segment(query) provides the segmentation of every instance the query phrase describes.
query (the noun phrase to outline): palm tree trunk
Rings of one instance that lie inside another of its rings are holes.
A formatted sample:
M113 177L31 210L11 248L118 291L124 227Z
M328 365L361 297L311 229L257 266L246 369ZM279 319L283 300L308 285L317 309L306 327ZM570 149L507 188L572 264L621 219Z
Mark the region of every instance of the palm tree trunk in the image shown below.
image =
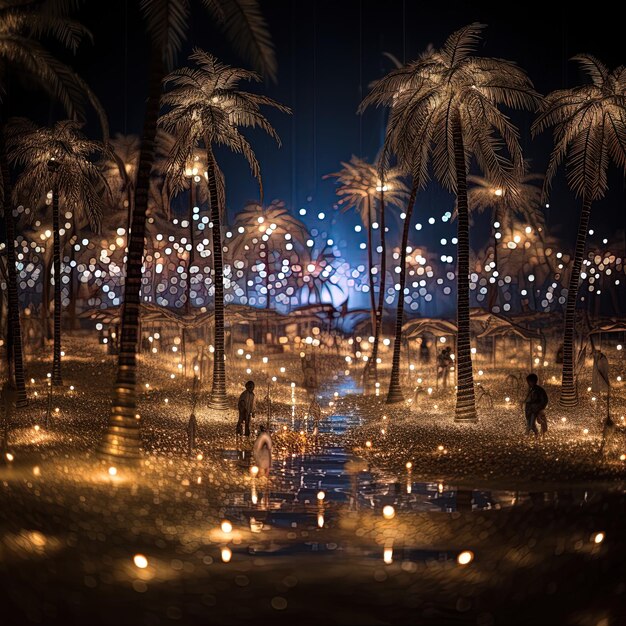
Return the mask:
M383 184L381 181L380 202L380 218L381 240L381 250L378 307L376 313L376 324L374 336L374 341L372 353L372 359L373 375L376 382L378 382L377 364L379 348L379 343L382 327L384 309L386 273L386 251L385 228L385 210Z
M371 322L372 336L374 335L376 326L376 306L374 286L374 279L372 271L374 266L373 263L373 246L372 223L373 222L371 200L369 192L367 197L368 217L368 229L367 233L368 237L367 245L368 249L368 264L369 286L371 310Z
M50 283L52 279L52 267L51 269L52 258L47 259L44 257L42 264L42 293L41 310L40 314L42 327L41 346L43 349L47 344L47 342L50 338L49 317L50 319ZM46 241L46 255L49 250L49 241Z
M213 381L211 394L208 404L210 408L221 410L228 410L228 401L226 393L224 326L224 287L223 264L223 251L221 235L221 210L217 187L217 172L210 142L206 140L208 184L211 219L213 224L212 235L214 282L215 323Z
M498 305L499 287L498 288L499 275L490 287L487 305L489 311L491 312L494 306ZM499 274L498 255L498 247L499 241L495 236L495 227L494 229L494 252L493 254L494 268ZM498 201L496 204L494 215L494 222L499 223L502 227L502 217Z
M100 455L113 460L130 461L140 458L140 423L137 417L136 367L140 306L140 299L146 219L151 170L153 165L156 133L164 71L161 51L153 48L143 130L132 217L132 228L129 237L120 344L118 362L118 371L107 432L99 448Z
M189 259L187 271L186 298L186 312L190 314L192 305L191 300L191 283L192 277L191 270L195 255L194 246L194 220L193 218L194 214L193 210L195 206L195 184L192 175L190 185L189 212L188 218L189 220L189 237L191 248L189 254Z
M404 305L404 291L406 276L406 259L409 229L418 188L417 182L414 181L412 187L407 207L405 220L403 228L400 262L400 288L398 294L398 302L397 306L394 345L390 383L386 402L390 404L404 401L404 397L402 391L400 383L400 371L401 345Z
M4 135L4 129L3 124L0 128L0 167L3 185L4 199L3 212L6 231L7 263L8 316L7 331L7 357L9 361L9 370L12 374L17 392L16 407L25 407L28 403L25 385L25 378L20 318L15 249L15 224L10 200L12 192L12 186L8 168Z
M266 245L266 274L265 278L266 296L266 328L265 339L264 343L267 345L270 341L270 325L269 321L270 313L270 269L269 265L270 255L269 247Z
M457 205L458 209L457 226L457 329L456 365L457 379L457 388L455 421L477 421L476 412L471 352L470 331L469 255L469 219L466 172L465 152L460 118L457 113L453 122L453 135L457 184Z
M561 406L569 407L578 405L577 388L574 378L574 341L576 310L576 304L582 265L585 249L591 206L591 199L587 195L583 199L583 205L579 221L574 260L569 281L564 324L562 383L559 402Z
M69 280L68 287L69 291L68 296L69 303L68 307L69 327L73 332L76 328L76 305L77 289L75 284L76 280L76 270L72 262L75 261L75 252L74 245L72 244L70 238L69 242L70 248Z
M53 189L52 207L53 225L53 258L54 280L54 335L53 354L52 385L59 386L63 385L61 373L61 291L62 287L61 278L61 255L60 232L59 205L58 193L57 189Z

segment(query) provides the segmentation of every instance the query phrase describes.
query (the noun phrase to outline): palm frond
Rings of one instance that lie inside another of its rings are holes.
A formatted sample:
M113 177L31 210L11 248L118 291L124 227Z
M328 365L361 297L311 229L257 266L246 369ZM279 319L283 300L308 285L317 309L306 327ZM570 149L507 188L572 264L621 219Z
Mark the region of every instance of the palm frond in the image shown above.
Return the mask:
M262 14L257 0L219 0L223 13L223 28L227 36L235 46L237 51L247 61L251 62L256 69L272 81L276 82L277 76L277 64L274 49L266 22Z
M486 25L475 22L458 30L448 37L443 47L441 52L449 66L453 66L457 64L476 50L478 42L480 41L482 33Z
M145 18L148 31L154 43L154 48L162 52L165 65L169 68L174 65L176 55L182 47L190 16L188 0L141 0L140 7Z
M572 57L571 61L577 61L583 71L589 75L595 85L602 86L607 80L609 76L609 70L601 61L591 54L579 54Z

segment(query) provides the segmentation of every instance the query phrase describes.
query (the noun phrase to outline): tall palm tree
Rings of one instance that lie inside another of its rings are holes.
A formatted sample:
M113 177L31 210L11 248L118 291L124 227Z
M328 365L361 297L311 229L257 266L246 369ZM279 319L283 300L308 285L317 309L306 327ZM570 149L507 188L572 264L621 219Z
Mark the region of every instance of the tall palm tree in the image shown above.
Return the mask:
M45 92L60 103L69 117L82 118L85 100L89 101L98 113L105 136L108 132L105 115L96 98L81 78L73 72L71 68L54 57L42 44L40 40L46 38L75 53L81 41L90 35L85 28L65 15L75 2L71 0L56 0L52 2L25 2L21 0L0 0L0 91L2 95L0 102L0 213L4 218L6 227L8 294L7 354L10 360L9 369L17 390L17 407L25 406L27 402L20 321L15 251L15 223L11 199L13 194L7 160L4 132L6 121L5 112L13 89L8 89L8 82L20 80Z
M349 162L341 162L342 169L336 172L325 175L324 179L332 177L336 178L339 185L335 191L340 198L338 204L343 207L342 212L353 210L357 212L367 233L368 271L371 319L371 332L373 337L376 327L376 304L374 282L375 269L373 251L373 225L378 221L375 204L376 183L380 181L377 169L353 154Z
M470 339L469 308L469 219L467 196L467 170L472 157L487 176L501 185L510 185L523 163L516 129L497 106L501 104L514 108L533 108L538 97L525 73L513 63L499 59L472 56L478 44L483 25L474 23L452 34L439 51L429 51L413 62L389 74L377 83L361 105L361 110L372 104L389 106L390 110L382 162L386 165L391 154L395 154L399 163L412 173L413 181L403 234L400 281L392 373L387 403L404 400L400 386L400 355L406 269L405 264L409 224L417 191L427 183L430 165L443 186L456 194L458 211L457 230L457 320L458 330L456 364L457 376L456 421L473 421L477 419L475 405ZM509 159L500 151L503 145L508 149Z
M87 219L94 230L99 228L102 213L103 201L100 191L105 182L97 166L92 162L92 158L104 150L103 144L86 139L80 131L82 124L75 121L64 121L56 123L52 128L40 128L23 117L11 121L5 129L9 161L23 170L14 187L15 198L28 198L34 206L48 198L52 206L54 290L54 339L52 385L62 385L61 366L61 311L62 307L61 254L61 238L67 229L61 225L60 202L67 213L71 212L74 220L79 224Z
M271 275L274 270L273 263L277 257L298 256L298 260L302 265L308 258L308 251L306 244L310 234L303 222L291 214L282 200L273 199L268 206L257 202L249 202L236 216L232 227L235 234L228 247L230 256L233 260L246 258L249 263L253 263L261 259L265 266L266 309L271 307Z
M553 128L554 146L549 163L544 188L546 192L560 165L565 160L569 185L582 201L574 258L569 279L564 325L562 382L560 400L561 406L574 406L578 404L577 389L574 377L574 336L577 296L592 203L604 196L608 187L607 172L612 161L624 174L626 170L626 67L620 66L612 71L592 55L582 54L574 57L592 82L572 88L554 91L546 97L544 105L533 126L533 133L536 134L548 128Z
M139 311L146 219L151 174L155 158L155 142L163 80L167 72L171 68L184 41L190 18L190 0L141 0L140 5L149 35L151 58L143 132L134 193L132 224L128 250L118 370L108 429L99 448L100 455L105 458L129 461L139 458L140 432L137 418L136 373L136 356L138 340ZM256 0L202 0L201 4L211 15L217 25L245 58L252 61L257 69L271 79L276 77L276 61L268 30Z
M500 274L498 263L498 251L503 243L501 239L502 235L500 231L505 230L512 220L522 220L535 226L541 232L545 225L544 214L541 207L541 187L533 183L543 181L544 177L540 174L530 173L525 171L515 178L510 187L499 186L485 177L473 175L468 175L468 183L473 184L468 190L468 205L470 226L473 225L473 215L490 211L491 217L490 221L493 233L493 261L491 267ZM497 279L492 283L487 304L490 310L496 305L498 297L498 284L497 275L493 275ZM451 218L456 220L457 214L456 208Z
M214 155L215 146L223 146L243 155L263 192L260 166L249 142L241 133L242 128L259 127L281 144L277 134L261 111L262 106L272 107L290 114L290 109L265 96L239 90L240 81L260 81L260 77L255 73L221 64L214 56L196 48L189 59L194 63L194 68L185 68L172 72L166 79L166 84L173 85L163 98L163 103L168 109L159 122L177 138L171 155L170 172L174 191L183 187L186 167L200 145L205 149L210 211L212 225L215 311L215 327L213 384L209 406L218 409L227 409L224 354L224 297L223 248L221 231L222 211L224 204L224 180Z
M386 262L387 258L386 235L386 205L398 207L403 206L406 202L409 194L408 189L402 178L403 174L398 167L381 170L377 173L376 188L379 200L380 228L381 238L379 284L378 305L376 313L376 324L371 362L374 379L377 383L378 377L378 371L377 366L380 338L382 331L385 297L387 267Z
M359 214L363 226L367 229L368 269L372 332L374 339L372 358L368 363L368 370L373 379L377 379L377 360L379 340L381 331L384 302L386 271L386 205L398 207L404 205L408 196L408 189L402 178L402 171L398 168L392 168L382 173L379 167L353 155L348 163L341 162L342 167L340 171L327 175L323 178L336 177L339 184L335 193L341 198L338 205L344 205L343 211L354 209ZM380 239L380 256L378 305L375 298L374 279L375 268L374 259L373 224L379 221ZM380 177L384 175L384 182Z

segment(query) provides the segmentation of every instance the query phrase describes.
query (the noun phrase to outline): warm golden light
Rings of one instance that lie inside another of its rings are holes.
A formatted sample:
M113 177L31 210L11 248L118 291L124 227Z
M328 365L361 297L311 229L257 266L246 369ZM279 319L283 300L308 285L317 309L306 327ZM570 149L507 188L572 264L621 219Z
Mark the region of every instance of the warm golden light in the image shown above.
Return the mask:
M385 519L393 519L395 516L395 511L394 507L390 505L386 505L383 509L383 515Z
M148 561L146 557L144 555L140 554L136 554L133 558L134 563L137 568L141 569L145 569L148 565Z
M458 564L462 565L466 565L473 561L474 557L474 555L471 551L467 550L462 552L458 555L457 560Z

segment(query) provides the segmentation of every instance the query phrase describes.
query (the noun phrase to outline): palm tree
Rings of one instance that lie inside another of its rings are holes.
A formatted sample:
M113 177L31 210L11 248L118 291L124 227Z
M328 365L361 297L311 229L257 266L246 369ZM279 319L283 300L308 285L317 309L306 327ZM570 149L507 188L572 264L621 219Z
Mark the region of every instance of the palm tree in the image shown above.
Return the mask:
M338 204L343 206L342 213L353 209L357 212L367 233L368 269L369 290L371 311L371 332L373 336L376 328L376 304L374 284L373 235L373 226L377 221L375 203L373 199L376 194L376 187L380 180L377 169L361 158L353 155L348 163L341 161L342 169L334 173L327 174L322 178L336 177L339 184L336 191L340 199Z
M168 109L159 122L177 138L172 152L169 172L174 190L182 188L186 168L196 150L202 145L206 153L207 178L213 238L213 258L215 306L215 327L213 385L209 406L218 409L227 409L224 356L224 304L223 249L221 232L222 210L224 206L224 180L214 155L214 147L223 146L244 156L260 186L261 196L263 190L259 163L248 141L241 133L242 128L259 127L281 144L278 136L261 111L261 106L271 107L290 114L289 109L265 96L238 90L239 81L260 81L260 77L255 73L221 64L214 56L196 48L189 59L194 63L193 69L185 68L172 72L165 80L173 86L163 99L163 103Z
M253 263L260 259L264 262L265 267L266 309L271 307L271 280L270 276L275 268L271 265L276 258L297 255L300 263L304 263L308 257L307 241L310 235L303 222L291 214L283 201L276 199L266 206L257 202L250 202L236 215L232 228L235 233L229 246L229 254L233 260L246 258L249 263Z
M383 316L386 272L386 216L385 209L388 204L397 207L404 205L408 196L408 189L402 178L402 171L398 168L392 168L382 173L380 168L353 155L349 163L341 162L342 167L340 171L327 175L323 178L336 177L339 183L336 193L340 197L339 204L344 206L343 211L353 209L357 211L363 225L367 230L368 268L372 331L374 338L372 358L368 363L370 375L377 381L377 356ZM381 243L380 248L379 287L378 304L376 304L374 285L373 236L373 224L379 221ZM376 200L378 200L378 211L376 207Z
M561 163L566 162L568 183L576 195L583 197L573 263L570 273L564 324L562 385L559 402L563 406L574 406L578 404L577 389L574 377L574 336L577 296L592 203L604 196L608 187L607 174L610 163L614 163L622 172L626 171L626 68L622 65L612 71L592 55L582 54L574 57L592 82L569 89L554 91L546 97L544 105L533 126L534 135L553 126L554 146L549 163L544 188L546 192Z
M325 244L318 252L315 256L304 261L302 265L303 281L306 286L308 291L306 305L315 304L323 304L323 298L325 293L332 305L335 295L343 294L343 289L332 281L332 277L336 275L338 256L333 247Z
M91 160L92 156L101 152L105 149L101 143L86 139L80 131L82 124L75 121L64 121L56 123L52 128L40 128L25 118L17 118L9 123L5 130L9 162L21 168L23 172L14 187L15 198L28 198L34 206L48 198L52 206L54 290L54 339L52 385L62 385L61 366L61 311L62 307L61 290L61 238L67 230L61 224L60 204L61 200L66 213L71 212L74 220L79 224L87 219L94 230L99 228L102 213L103 201L100 191L106 184L98 168Z
M141 0L141 8L150 38L151 58L144 123L134 196L131 234L128 249L118 370L108 429L99 448L100 454L105 458L130 461L139 458L140 435L137 417L136 376L136 356L138 340L139 311L146 219L151 174L155 157L155 142L163 80L167 71L171 68L184 41L190 18L190 0ZM271 79L276 77L276 60L268 31L256 0L202 0L201 4L213 17L216 23L243 56L252 61L258 69Z
M451 34L440 51L428 51L417 60L389 74L377 83L361 105L361 110L372 104L389 106L390 110L382 161L386 165L391 154L395 154L399 163L412 173L413 181L403 234L400 281L392 373L387 403L404 400L400 386L400 355L406 269L405 264L409 225L417 190L427 184L430 166L443 186L456 194L458 211L457 233L457 318L458 332L456 362L457 378L456 421L476 421L470 338L469 311L469 218L467 196L467 170L472 156L487 177L504 186L511 185L516 170L521 170L523 162L516 129L498 108L499 104L515 108L532 108L538 97L525 73L514 64L505 60L472 56L484 25L474 23ZM502 143L508 149L510 159L501 153Z
M63 15L74 3L70 0L58 0L52 3L25 2L21 0L1 0L0 5L0 91L2 95L0 108L0 214L4 217L6 228L8 304L7 349L10 376L14 378L17 395L16 406L21 407L27 404L20 321L15 251L15 220L11 204L12 188L8 166L4 134L5 114L1 107L7 107L10 97L7 82L9 75L15 74L30 84L38 87L60 103L69 117L82 118L84 101L88 100L98 113L105 136L108 132L105 115L96 98L84 82L66 65L57 60L39 41L47 37L75 54L80 43L89 33L83 26Z
M533 225L541 232L545 224L544 214L541 208L541 188L533 183L543 181L544 175L524 172L514 179L511 187L501 187L483 176L469 175L467 179L473 185L468 190L468 205L470 225L473 225L473 214L481 214L488 211L491 213L491 223L493 230L493 261L491 266L498 274L493 274L494 281L489 295L488 304L489 311L497 304L498 292L498 282L497 277L500 271L498 263L498 249L503 243L501 230L505 230L513 219L522 220ZM456 219L457 213L456 208L451 219Z

